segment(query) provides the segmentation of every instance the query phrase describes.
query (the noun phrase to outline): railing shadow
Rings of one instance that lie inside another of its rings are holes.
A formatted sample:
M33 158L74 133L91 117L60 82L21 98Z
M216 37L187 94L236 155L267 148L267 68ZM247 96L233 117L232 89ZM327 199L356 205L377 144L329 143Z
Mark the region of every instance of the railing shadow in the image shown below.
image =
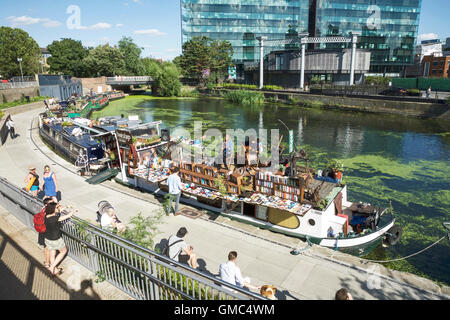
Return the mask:
M53 277L43 265L23 249L10 237L0 229L0 277L2 284L0 287L0 300L100 300L100 296L92 289L92 281L88 280L81 281L80 290L71 290L66 283L57 277ZM87 293L89 287L92 294Z

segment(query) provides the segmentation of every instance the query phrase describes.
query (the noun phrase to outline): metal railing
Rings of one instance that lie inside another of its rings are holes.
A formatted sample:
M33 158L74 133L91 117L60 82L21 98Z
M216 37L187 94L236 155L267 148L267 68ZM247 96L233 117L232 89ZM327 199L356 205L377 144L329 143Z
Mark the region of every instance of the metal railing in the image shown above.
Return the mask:
M124 82L128 83L133 82L151 82L153 81L152 77L148 76L118 76L114 77L107 77L106 80L107 83L119 83Z
M35 82L16 82L0 83L0 90L10 89L23 88L37 87L39 86L37 82L33 81Z
M136 299L143 300L266 300L262 296L231 285L217 278L202 273L150 250L139 246L114 234L107 232L81 219L74 217L63 224L63 237L66 243L70 257L91 271L99 277L107 281ZM4 178L0 177L0 204L29 228L33 230L33 215L41 210L43 205L41 201L34 198L28 193L17 187Z

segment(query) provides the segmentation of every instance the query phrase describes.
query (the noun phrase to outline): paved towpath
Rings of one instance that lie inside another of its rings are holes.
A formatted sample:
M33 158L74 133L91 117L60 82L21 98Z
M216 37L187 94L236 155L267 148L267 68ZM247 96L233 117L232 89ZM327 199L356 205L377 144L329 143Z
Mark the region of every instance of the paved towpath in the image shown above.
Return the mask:
M210 218L206 215L195 220L182 216L166 216L159 227L160 233L156 238L156 244L174 233L183 225L188 229L187 242L193 245L200 262L210 274L217 274L220 263L226 261L228 252L234 250L238 252L238 263L244 276L249 276L255 285L271 284L278 287L278 299L333 299L335 291L342 287L348 288L356 299L390 299L394 300L409 299L449 299L449 287L441 288L431 281L410 274L388 270L380 265L363 263L359 259L348 255L338 254L333 258L334 252L328 249L315 246L299 256L290 255L291 248L302 248L306 244L299 240L220 217ZM88 185L83 178L70 172L75 168L51 152L40 140L36 129L30 131L30 125L39 112L35 110L13 116L20 136L15 141L8 140L4 146L0 148L0 175L18 186L22 186L29 164L38 167L38 173L42 174L44 165L49 164L56 174L62 195L62 203L75 205L80 210L79 217L94 222L98 201L109 200L117 209L119 218L126 223L140 212L145 216L149 216L162 209L158 200L149 194L136 191L111 182L96 186ZM33 127L37 128L37 121L33 121Z

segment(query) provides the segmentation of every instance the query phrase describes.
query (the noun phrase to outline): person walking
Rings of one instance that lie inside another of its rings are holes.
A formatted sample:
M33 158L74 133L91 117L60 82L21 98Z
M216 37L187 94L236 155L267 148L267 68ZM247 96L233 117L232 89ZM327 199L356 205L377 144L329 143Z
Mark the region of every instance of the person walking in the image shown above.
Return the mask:
M231 251L228 256L228 260L226 263L222 263L219 268L219 275L222 280L231 284L237 286L241 288L245 288L251 290L255 290L260 291L262 286L254 286L250 284L250 279L248 278L243 279L240 268L236 265L237 257L237 251Z
M37 175L35 166L30 166L29 168L29 172L24 181L27 185L24 189L27 191L31 192L34 197L37 197L39 189L40 184L39 183L39 175Z
M15 139L16 138L15 129L15 125L13 120L11 119L13 118L9 118L9 119L6 123L6 125L10 134L11 139Z
M170 197L168 210L167 214L170 214L170 211L174 208L172 207L172 203L175 199L176 204L175 205L174 216L176 216L180 214L178 210L179 210L179 205L181 194L182 189L183 191L183 186L181 180L179 176L179 169L178 167L174 167L172 171L172 173L168 178L167 183L169 187L169 195Z
M169 258L179 262L188 264L191 267L195 269L198 267L196 255L193 251L194 250L193 246L189 245L185 242L184 238L188 232L186 228L182 226L178 231L176 235L170 236L168 240L169 254Z
M43 192L44 190L45 197L43 198L52 198L55 203L58 203L57 196L58 190L58 186L56 178L54 172L51 172L50 168L47 164L44 168L43 181L44 179L43 184L41 188L40 188Z
M431 96L431 92L432 90L431 86L427 89L426 93L426 97L428 100Z
M62 269L57 267L66 255L68 250L62 237L61 224L64 221L71 218L73 215L73 211L67 214L62 216L60 215L62 207L61 205L54 203L49 203L46 208L46 212L45 223L46 227L45 238L45 244L50 252L50 265L48 269L53 276L61 274ZM57 254L55 253L60 252Z

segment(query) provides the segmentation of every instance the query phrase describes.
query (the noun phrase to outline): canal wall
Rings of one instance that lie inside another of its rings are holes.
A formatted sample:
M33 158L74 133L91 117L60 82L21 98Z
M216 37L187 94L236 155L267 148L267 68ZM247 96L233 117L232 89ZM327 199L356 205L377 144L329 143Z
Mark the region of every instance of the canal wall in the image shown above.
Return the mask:
M354 112L365 112L383 114L401 115L406 117L427 118L435 118L445 120L450 120L450 106L446 104L437 102L419 102L416 100L410 101L405 101L398 99L388 99L384 97L375 98L375 97L366 98L360 97L334 96L321 95L305 93L284 91L262 91L266 99L266 102L279 102L302 106L304 107L330 109ZM202 91L201 93L210 96L221 97L224 93L234 89L215 89Z

